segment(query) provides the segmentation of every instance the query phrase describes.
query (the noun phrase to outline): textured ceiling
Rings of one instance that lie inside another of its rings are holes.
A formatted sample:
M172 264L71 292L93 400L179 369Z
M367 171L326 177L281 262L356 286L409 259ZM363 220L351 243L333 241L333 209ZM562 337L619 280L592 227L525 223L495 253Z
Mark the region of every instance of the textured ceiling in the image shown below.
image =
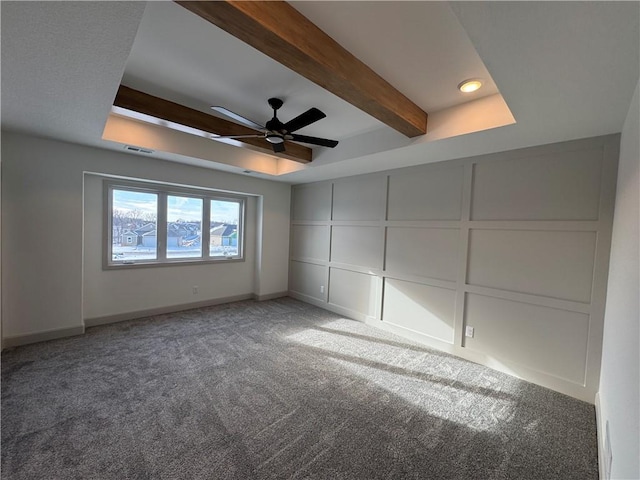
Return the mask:
M116 118L108 112L120 82L201 110L216 102L261 123L271 113L265 101L271 95L282 95L286 101L280 118L289 119L312 105L320 107L329 116L304 133L341 139L337 149L321 149L309 167L275 163L272 157L180 133L164 134L164 145L153 154L156 158L238 172L253 165L264 165L265 178L296 183L406 166L620 131L639 75L639 2L302 2L292 4L430 114L428 134L410 141L389 128L170 2L139 2L0 2L2 26L2 128L122 151L122 144L102 139L106 119L130 134L130 140L142 142L161 129ZM457 105L460 95L454 88L461 77L490 75L489 89L483 90L475 101ZM447 53L459 46L471 55Z
M358 1L336 1L327 9L327 2L317 1L290 2L302 14L313 19L314 23L428 113L435 112L476 99L498 93L498 89L470 40L447 2L424 2L416 1L402 2L400 7L396 1L368 1L365 9ZM471 95L462 93L456 88L460 82L470 78L480 78L483 82L483 89Z
M12 2L2 1L0 5L1 10L2 60L2 127L65 140L95 143L100 138L145 6L144 2Z

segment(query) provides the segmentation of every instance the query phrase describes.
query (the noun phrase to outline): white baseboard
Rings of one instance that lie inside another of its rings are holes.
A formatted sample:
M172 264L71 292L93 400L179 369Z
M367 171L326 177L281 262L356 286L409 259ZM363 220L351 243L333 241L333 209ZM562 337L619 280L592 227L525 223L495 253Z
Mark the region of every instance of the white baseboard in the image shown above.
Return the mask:
M325 300L316 298L308 295L293 291L289 291L288 296L297 300L322 308L327 309L327 303Z
M605 444L604 446L605 438L605 428L604 419L602 418L600 394L598 391L595 396L596 425L597 433L597 442L598 460L599 476L600 480L607 480L605 469Z
M340 315L346 316L348 318L360 321L361 322L376 325L381 322L374 317L376 316L367 315L363 313L335 304L331 303L327 303L324 308Z
M84 334L86 328L114 323L157 315L177 312L197 308L201 308L240 301L249 300L264 301L288 296L288 292L284 291L265 295L247 294L177 305L141 310L106 316L90 318L84 320L84 325L75 327L57 329L31 334L10 336L2 339L2 348L7 348L30 344L39 342Z
M376 327L402 337L406 339L436 350L445 352L453 355L460 356L452 342L447 342L443 340L435 338L408 328L385 321L380 321L376 320L375 322L366 322Z
M157 308L147 309L100 317L89 318L84 320L85 326L90 327L114 323L152 316L178 312L197 308L201 308L239 301L254 299L254 294L239 295L184 304L175 305Z
M45 331L31 334L10 336L2 338L2 347L6 348L19 346L41 342L51 340L85 334L85 326L77 326L75 327L70 327Z
M283 291L285 292L279 292L268 294L260 295L254 294L253 298L257 301L265 301L284 297L288 296L288 291Z
M351 319L361 321L361 322L374 324L380 322L374 317L328 302L325 300L314 297L294 291L289 291L288 293L290 297L319 307L337 314L345 316Z

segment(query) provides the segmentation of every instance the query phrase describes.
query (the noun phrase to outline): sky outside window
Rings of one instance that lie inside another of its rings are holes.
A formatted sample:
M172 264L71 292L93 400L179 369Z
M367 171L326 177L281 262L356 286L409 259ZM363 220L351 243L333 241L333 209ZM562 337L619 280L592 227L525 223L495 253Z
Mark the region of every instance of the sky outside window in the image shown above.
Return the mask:
M133 218L138 217L143 217L155 222L157 213L157 194L153 193L119 190L113 189L113 209L118 211Z
M217 222L236 225L238 224L240 213L240 204L234 201L212 200L211 203L211 222Z

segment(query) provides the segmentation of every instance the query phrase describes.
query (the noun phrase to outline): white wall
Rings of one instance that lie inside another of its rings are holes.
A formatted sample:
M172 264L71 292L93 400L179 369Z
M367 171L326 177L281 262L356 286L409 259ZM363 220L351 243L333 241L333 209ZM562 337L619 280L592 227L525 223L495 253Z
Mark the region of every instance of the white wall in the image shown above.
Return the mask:
M140 268L126 268L118 270L103 270L104 206L103 176L86 174L84 185L83 319L89 324L94 323L97 319L134 312L199 302L213 299L252 295L255 291L256 247L256 197L249 197L247 202L245 227L245 261L212 265L186 265L174 267ZM193 286L198 286L198 294L193 293Z
M2 281L2 265L1 254L0 257L0 352L3 348L1 338L2 340L2 323L3 325L2 316L2 287L1 289ZM1 168L2 160L0 155L0 212L1 210L1 174L2 166ZM0 253L2 250L1 244L2 244L1 238L2 236L1 234L2 218L0 214ZM1 139L0 142L1 145Z
M34 335L39 338L48 331L53 336L82 332L85 319L210 300L245 294L264 296L286 292L288 279L287 267L289 231L290 186L285 184L217 171L155 160L147 157L98 149L13 133L3 132L2 145L2 254L3 334L8 343L15 343ZM248 245L255 250L248 253L248 261L222 265L216 264L187 267L163 267L122 271L102 271L98 266L97 240L101 233L102 211L96 201L96 186L86 172L122 176L234 191L256 196L250 203L250 229L254 234ZM196 299L191 292L192 285L198 285L201 291ZM91 257L83 269L83 250ZM175 286L186 282L190 287L176 291ZM88 180L86 206L84 200L85 176ZM261 235L255 226L259 224L263 226ZM83 244L83 233L91 244Z
M293 187L290 287L293 296L523 378L593 403L599 380L603 320L619 139L613 135L408 168ZM465 326L475 327L474 337L464 337Z
M639 251L640 245L639 223L640 209L640 102L639 83L634 95L622 133L619 168L612 241L607 303L605 315L601 379L599 392L600 406L600 446L603 451L607 421L609 426L612 457L611 479L640 479L640 283L639 279L640 259Z

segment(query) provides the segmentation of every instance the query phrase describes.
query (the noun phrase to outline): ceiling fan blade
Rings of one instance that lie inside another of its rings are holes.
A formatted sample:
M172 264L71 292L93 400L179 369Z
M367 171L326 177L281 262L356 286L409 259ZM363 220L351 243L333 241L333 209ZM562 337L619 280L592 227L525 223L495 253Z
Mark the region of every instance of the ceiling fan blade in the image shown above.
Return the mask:
M214 139L231 139L252 138L264 138L264 134L260 134L238 135L221 135L211 134L211 138Z
M287 132L291 133L295 131L313 123L327 116L317 108L313 107L300 115L291 120L283 125L283 127Z
M285 151L285 149L284 142L282 143L278 143L272 144L273 151L276 153L280 153Z
M263 131L266 130L265 127L252 121L223 107L219 106L211 106L211 109L228 117L233 119L237 122L254 129Z
M334 148L339 142L335 140L326 139L322 138L308 136L295 134L291 134L291 140L310 144Z

